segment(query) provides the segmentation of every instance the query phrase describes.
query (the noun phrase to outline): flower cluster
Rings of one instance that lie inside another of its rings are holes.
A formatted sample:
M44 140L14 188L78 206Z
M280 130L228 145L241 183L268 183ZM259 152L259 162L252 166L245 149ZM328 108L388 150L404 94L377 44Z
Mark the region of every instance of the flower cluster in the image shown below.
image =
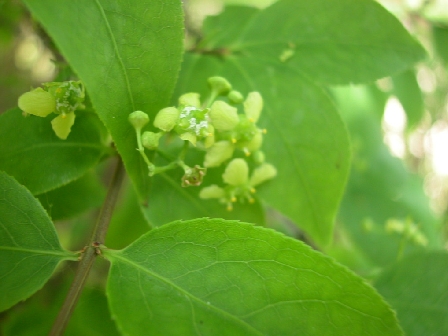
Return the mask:
M51 113L59 114L51 122L53 130L58 137L64 140L68 137L75 120L75 110L84 108L83 104L85 96L84 88L80 81L68 81L64 82L51 82L43 84L44 88L37 88L23 94L19 97L18 104L19 108L26 113L41 117L45 117Z
M167 107L159 111L154 119L153 126L159 130L157 132L147 131L141 133L142 129L149 122L149 118L143 111L136 111L130 114L129 120L136 130L138 149L148 166L150 176L178 166L184 169L185 174L182 180L182 186L200 186L208 168L215 168L232 159L237 151L241 151L245 159L238 158L231 161L226 168L223 177L225 186L212 185L201 190L200 197L204 199L216 198L227 205L229 211L233 208L231 204L237 200L253 202L254 187L276 176L276 170L274 166L265 162L265 156L261 149L263 135L267 131L256 126L263 108L263 101L259 92L250 92L245 99L241 93L232 89L231 84L223 77L212 77L207 80L211 93L209 98L202 102L198 93L191 92L181 95L178 101L178 106ZM145 149L154 150L158 149L160 137L170 131L186 142L184 148L177 159L167 166L161 167L155 167L149 160L144 151ZM205 150L203 166L197 165L192 168L186 165L183 160L189 144L200 150ZM251 156L253 164L257 165L249 178L249 166L246 161ZM243 113L238 113L238 106L242 107Z

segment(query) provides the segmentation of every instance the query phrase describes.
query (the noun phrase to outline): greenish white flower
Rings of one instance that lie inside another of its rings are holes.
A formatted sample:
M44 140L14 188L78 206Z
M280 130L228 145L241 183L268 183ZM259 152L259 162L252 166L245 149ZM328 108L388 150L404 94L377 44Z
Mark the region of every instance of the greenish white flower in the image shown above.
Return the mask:
M271 164L268 163L264 163L258 167L253 171L249 180L249 185L252 187L258 186L260 184L275 177L277 174L277 169Z
M168 132L172 130L176 124L178 120L180 115L180 111L175 107L168 107L159 111L155 118L153 125L158 128L166 132Z
M230 185L235 186L242 186L246 185L248 181L249 169L247 162L243 159L237 158L231 161L227 166L222 176L224 182Z
M35 115L41 117L45 117L56 110L56 101L53 95L46 91L41 88L37 88L20 96L18 100L18 105L20 109L29 114Z
M73 112L66 114L61 114L55 118L51 121L52 127L55 133L59 138L63 140L67 139L67 138L71 131L71 127L73 126L75 119L75 114L76 113Z
M230 142L225 140L216 142L207 150L204 161L204 167L217 167L221 165L225 161L231 158L233 154L234 150L234 145Z
M223 101L216 101L212 104L209 115L212 121L213 125L217 130L222 131L229 131L234 129L238 124L240 119L238 118L237 108L231 106Z
M179 106L190 106L194 107L199 108L201 104L200 101L200 97L199 93L198 93L190 92L192 93L187 93L180 96L178 102L179 102Z
M259 92L250 92L247 97L243 104L245 113L250 121L254 123L256 123L258 120L261 114L261 112L263 108L263 101L262 97Z

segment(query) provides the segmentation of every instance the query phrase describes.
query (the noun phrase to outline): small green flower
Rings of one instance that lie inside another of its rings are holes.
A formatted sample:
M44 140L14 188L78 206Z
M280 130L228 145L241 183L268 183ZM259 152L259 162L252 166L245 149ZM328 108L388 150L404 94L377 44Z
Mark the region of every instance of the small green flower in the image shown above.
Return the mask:
M83 85L80 81L67 81L63 82L53 82L45 83L44 85L51 94L55 97L56 101L56 114L68 114L74 112L78 109L83 109L84 107L83 103L85 98L85 93Z
M180 96L178 102L179 100L179 106L190 106L194 107L199 108L201 104L200 101L200 97L199 93L198 93L190 92L192 93L187 93Z
M20 96L18 100L18 105L20 109L29 114L35 115L41 117L45 117L56 110L56 101L53 95L46 91L41 88L37 88Z
M66 140L71 131L71 127L73 126L75 119L75 112L65 114L61 114L55 118L51 121L52 127L55 133L60 139L65 140Z
M251 122L256 123L260 117L263 106L263 102L262 97L259 92L249 92L248 96L244 102L244 110L246 115Z
M210 116L212 123L216 130L223 131L230 131L234 129L238 124L240 119L238 118L237 108L233 107L226 103L218 100L213 103L210 110Z
M233 154L234 150L234 146L231 142L227 141L220 141L216 142L207 150L204 161L204 167L217 167L221 165L225 161L231 158Z
M158 128L166 132L168 132L172 130L177 123L178 119L179 119L180 111L175 107L168 107L159 111L155 118L153 125Z

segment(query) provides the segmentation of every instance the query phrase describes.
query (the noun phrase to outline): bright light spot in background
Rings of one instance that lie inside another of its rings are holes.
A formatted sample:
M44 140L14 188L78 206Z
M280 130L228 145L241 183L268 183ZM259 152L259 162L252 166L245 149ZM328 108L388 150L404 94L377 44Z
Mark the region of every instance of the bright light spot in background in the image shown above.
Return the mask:
M25 35L20 42L16 52L15 59L16 66L20 69L30 72L34 81L39 82L51 81L55 73L55 66L51 59L54 59L53 55L44 45L40 38L36 35L32 33L25 33Z
M448 176L448 124L444 121L437 121L425 136L425 150L430 157L431 162L435 173L444 176Z
M384 141L389 148L392 154L397 157L402 158L404 157L406 150L405 141L403 135L406 125L406 116L402 106L397 98L393 97L388 99L386 104L383 119Z

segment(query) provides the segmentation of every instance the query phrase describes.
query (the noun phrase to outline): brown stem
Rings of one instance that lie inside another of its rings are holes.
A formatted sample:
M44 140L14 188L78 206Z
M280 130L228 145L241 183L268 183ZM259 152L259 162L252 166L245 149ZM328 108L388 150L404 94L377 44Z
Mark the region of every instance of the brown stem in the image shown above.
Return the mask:
M63 335L65 329L82 291L98 251L97 247L104 242L107 231L113 211L125 173L124 164L119 156L115 169L114 175L110 183L107 194L96 223L94 231L89 244L86 248L76 271L74 279L68 292L65 300L50 332L49 336L58 336Z

